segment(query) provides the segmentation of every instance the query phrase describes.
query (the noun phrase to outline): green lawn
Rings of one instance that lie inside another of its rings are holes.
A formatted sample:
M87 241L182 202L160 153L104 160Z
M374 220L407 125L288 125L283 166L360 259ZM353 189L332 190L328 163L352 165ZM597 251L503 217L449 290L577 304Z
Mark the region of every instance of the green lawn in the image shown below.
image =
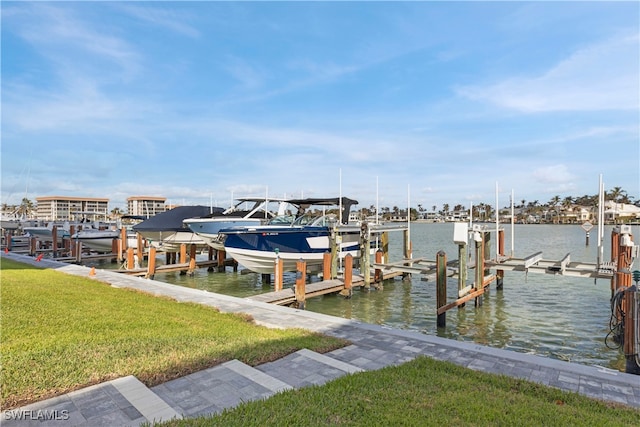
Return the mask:
M214 309L197 304L183 303L130 290L112 288L107 284L50 270L41 269L4 259L0 267L1 339L0 345L2 373L0 406L4 409L15 407L121 376L134 375L147 385L152 386L233 359L237 359L254 366L275 359L303 348L324 352L346 345L345 341L298 329L279 330L256 326L248 316L221 313Z
M423 356L400 366L342 377L325 385L284 392L264 401L250 402L216 416L169 421L161 425L165 427L248 426L321 426L330 425L353 426L595 426L640 426L640 411L593 400L583 396L550 388L521 380L474 371L446 362L436 361Z

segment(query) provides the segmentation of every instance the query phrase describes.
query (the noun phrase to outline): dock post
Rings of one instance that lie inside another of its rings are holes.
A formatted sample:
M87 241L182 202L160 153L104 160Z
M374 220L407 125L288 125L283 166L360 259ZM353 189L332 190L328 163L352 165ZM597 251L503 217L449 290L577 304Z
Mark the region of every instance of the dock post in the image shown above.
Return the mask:
M498 230L498 252L496 255L496 261L500 263L500 257L504 257L505 253L504 230ZM496 290L502 290L503 288L504 270L497 269L496 272Z
M336 231L335 227L332 227L329 237L329 242L331 254L331 279L335 279L337 277L338 263L338 236L336 235Z
M352 295L352 289L353 267L353 258L351 254L347 254L345 258L344 281L344 289L340 293L343 297L350 298Z
M213 261L214 257L213 247L209 246L208 249L208 260L209 262ZM210 264L209 267L207 269L208 272L213 272L213 268Z
M267 285L270 286L271 284L271 274L269 273L262 273L261 276L261 280L263 285Z
M331 256L330 252L325 252L323 255L323 280L328 280L332 279L331 274Z
M475 285L476 291L483 289L484 275L484 246L485 237L487 233L483 232L480 232L481 239L475 241ZM475 298L475 306L477 307L482 306L483 302L483 298L482 294Z
M143 238L141 234L137 233L137 251L139 261L144 259L144 249Z
M156 266L156 249L153 245L149 248L148 265L146 277L147 278L153 280L155 276Z
M120 230L120 238L122 242L121 246L121 250L123 251L127 249L128 245L127 230L124 226Z
M220 272L224 272L225 270L225 265L226 253L223 249L219 249L217 252L217 271Z
M295 296L297 308L303 310L305 309L306 293L306 263L302 258L296 262L297 269L295 287Z
M183 264L187 262L186 259L187 255L186 246L185 242L180 245L180 257L179 261L182 265Z
M76 240L75 245L75 252L76 262L77 264L81 264L82 258L82 242L78 240Z
M283 259L278 256L277 256L275 260L274 267L274 280L275 282L274 287L274 291L279 291L283 289Z
M410 238L410 229L405 229L403 233L404 238L403 239L403 255L406 260L410 260L412 257L412 248ZM403 273L403 280L411 278L411 273ZM412 262L408 261L405 265L412 266Z
M467 243L459 243L458 246L458 258L459 264L458 269L458 297L463 297L462 293L466 287L467 277ZM458 306L459 310L464 307L466 303L463 303Z
M54 225L51 232L52 234L52 257L55 258L57 257L58 242L57 239L57 227L58 226Z
M365 220L361 225L360 236L360 260L361 272L363 276L364 280L364 288L369 291L371 282L370 271L370 237L368 224Z
M118 263L122 263L123 259L123 250L124 244L125 244L121 238L119 240L118 238L117 253L117 261Z
M130 246L127 250L127 267L126 265L127 270L132 270L134 267L134 249L131 247Z
M5 247L6 251L11 251L12 249L12 237L11 233L7 232L5 234Z
M441 307L446 305L447 294L446 285L447 278L446 269L447 260L446 259L446 253L442 250L437 253L436 262L436 268L437 306L438 312ZM437 314L437 327L446 327L446 311Z
M195 273L196 267L197 266L196 261L197 245L193 243L190 245L189 260L189 268L187 274L192 277Z
M374 274L374 282L377 283L381 283L383 279L383 276L382 271L380 268L376 268ZM379 249L378 249L375 254L375 263L377 264L381 264L382 262L383 256L383 252Z
M384 231L381 235L381 247L383 254L383 263L387 263L389 260L389 237L388 232Z
M623 350L626 361L625 372L631 374L640 375L639 355L640 349L640 342L637 341L638 336L637 329L640 324L640 314L639 309L640 303L638 289L637 285L633 285L623 291L623 305L625 312L624 316L625 320L624 327Z
M36 237L31 237L30 239L30 243L29 248L30 256L34 256L36 255L37 239Z

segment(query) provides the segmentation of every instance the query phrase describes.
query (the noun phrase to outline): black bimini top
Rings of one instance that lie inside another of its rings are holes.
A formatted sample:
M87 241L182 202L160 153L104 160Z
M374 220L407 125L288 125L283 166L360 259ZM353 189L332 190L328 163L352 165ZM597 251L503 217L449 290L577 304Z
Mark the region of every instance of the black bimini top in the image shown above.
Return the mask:
M133 230L138 232L143 231L178 231L189 228L183 225L183 219L206 216L211 214L212 209L214 213L221 213L224 209L217 207L199 206L180 206L165 212L160 213L132 227Z

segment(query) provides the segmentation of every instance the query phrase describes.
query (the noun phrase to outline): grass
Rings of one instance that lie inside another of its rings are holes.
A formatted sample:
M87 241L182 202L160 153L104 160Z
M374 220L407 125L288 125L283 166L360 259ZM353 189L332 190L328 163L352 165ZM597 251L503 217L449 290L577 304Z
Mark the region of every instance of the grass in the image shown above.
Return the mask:
M437 361L421 356L413 361L400 366L346 376L324 385L280 393L267 400L249 402L215 416L169 421L161 425L166 427L237 426L243 427L273 425L320 426L329 425L352 426L470 426L640 426L640 411L590 399L586 397L521 380L474 371L446 362Z
M344 345L343 341L300 330L273 330L257 326L246 316L219 313L214 309L111 287L97 281L33 267L2 259L0 282L1 319L2 408L7 409L120 376L134 375L150 386L235 358L254 365L275 359L304 347L323 352ZM216 416L170 421L162 425L169 427L194 426L334 425L356 426L389 425L448 425L500 426L581 425L640 426L640 411L520 380L473 371L450 363L420 357L404 365L346 376L322 386L284 392L264 401L248 402Z
M276 330L255 325L249 316L221 313L212 308L196 304L183 303L134 291L114 288L95 280L65 274L3 259L0 267L1 337L1 405L4 410L122 376L134 375L149 387L233 359L238 359L252 366L274 360L302 348L325 352L346 345L345 341L298 329Z

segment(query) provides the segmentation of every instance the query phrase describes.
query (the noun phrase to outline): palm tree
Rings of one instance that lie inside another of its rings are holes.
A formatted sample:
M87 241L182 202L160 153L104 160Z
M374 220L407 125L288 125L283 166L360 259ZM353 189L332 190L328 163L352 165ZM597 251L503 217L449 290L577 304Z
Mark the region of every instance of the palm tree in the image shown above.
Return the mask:
M26 198L23 198L19 207L18 206L17 214L20 216L30 217L34 209L34 206L32 201L25 197Z
M619 200L626 196L626 191L624 190L620 187L614 187L608 194L608 195L607 199L615 202L619 202Z

